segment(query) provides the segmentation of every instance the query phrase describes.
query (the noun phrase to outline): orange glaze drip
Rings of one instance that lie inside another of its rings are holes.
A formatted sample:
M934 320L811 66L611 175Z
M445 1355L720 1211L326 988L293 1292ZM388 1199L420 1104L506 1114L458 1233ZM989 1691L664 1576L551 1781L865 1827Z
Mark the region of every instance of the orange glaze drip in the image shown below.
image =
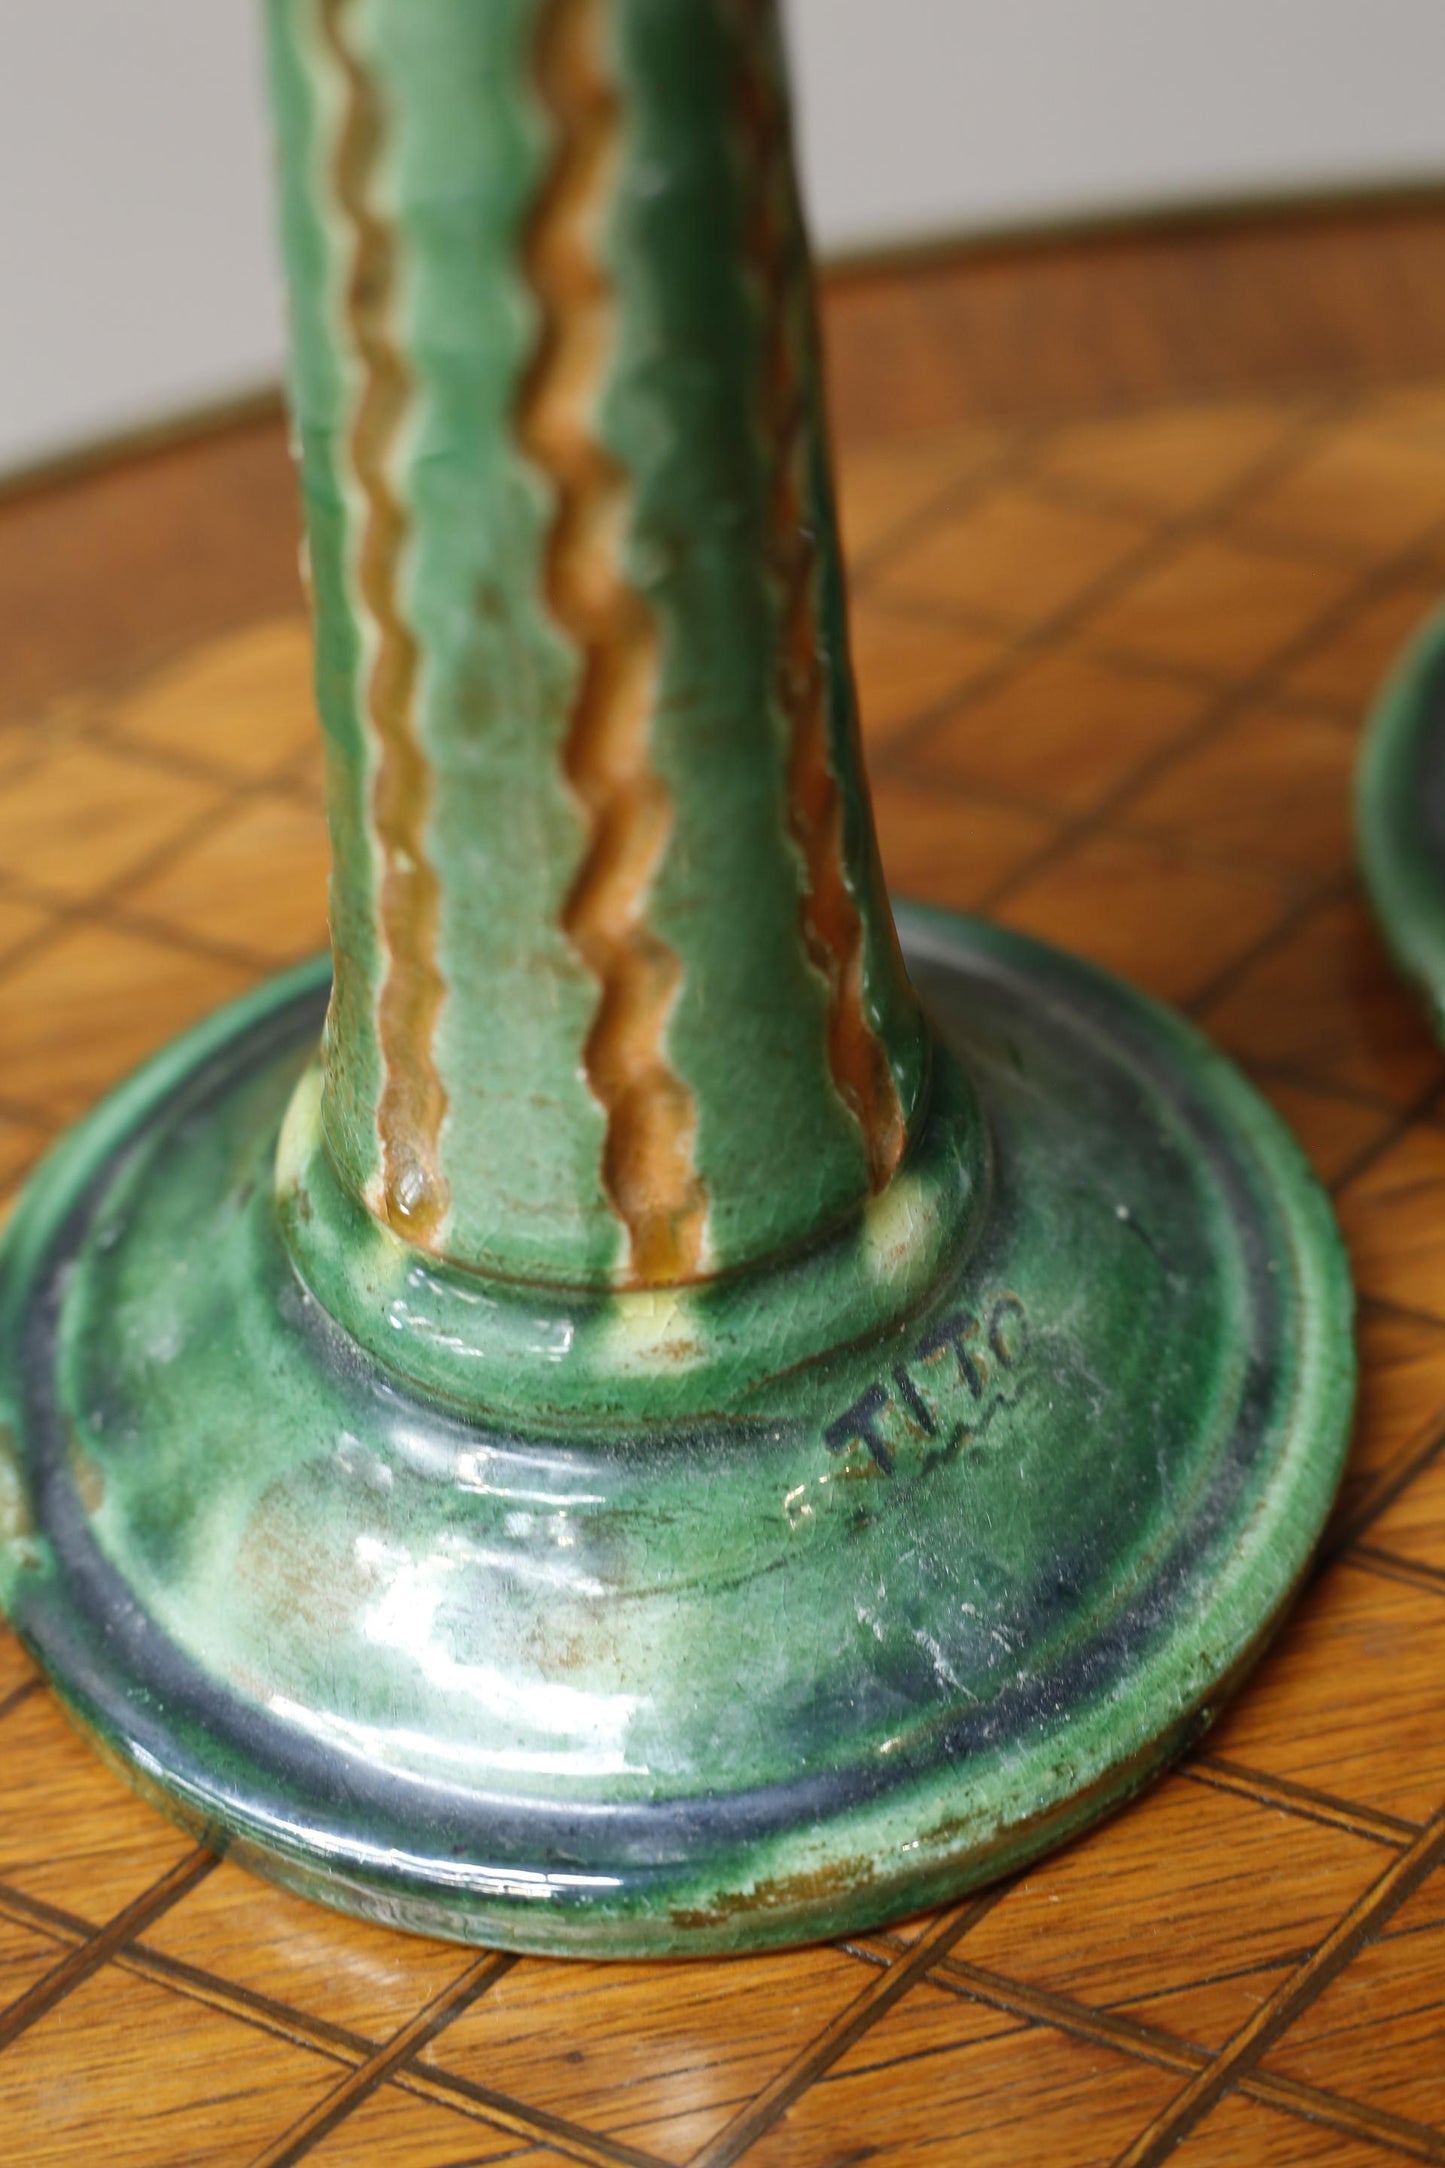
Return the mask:
M376 1116L381 1148L380 1194L366 1199L407 1240L432 1249L449 1201L437 1147L448 1100L435 1061L434 1038L445 987L437 962L440 885L427 853L427 826L434 795L434 778L418 736L416 704L420 654L398 601L398 570L409 522L389 471L412 391L411 375L390 328L398 281L395 230L377 208L374 193L384 142L384 116L377 90L347 38L348 0L320 0L323 32L344 77L346 94L334 168L335 193L353 236L354 253L346 297L347 322L361 363L361 386L349 437L349 453L365 507L356 572L363 621L372 636L373 652L365 690L365 714L375 749L370 812L381 866L378 911L384 966L377 1006L382 1085Z
M583 862L563 909L563 929L600 987L600 1002L584 1048L585 1075L606 1116L602 1171L605 1190L629 1237L629 1283L660 1286L695 1279L703 1266L707 1203L694 1161L696 1114L693 1096L665 1060L664 1035L683 975L679 958L645 923L646 898L674 828L672 798L650 763L650 729L658 677L658 638L652 612L623 575L622 556L629 504L629 479L593 433L593 410L611 356L614 319L610 282L595 252L595 231L614 184L621 132L618 96L600 64L600 15L596 0L546 0L538 49L538 83L555 132L552 164L529 226L524 261L542 313L538 345L522 390L518 419L522 445L554 487L555 509L546 548L545 579L549 608L580 654L581 675L563 758L565 774L586 816L589 834Z
M801 857L805 881L801 915L808 955L827 985L826 1053L835 1088L861 1126L871 1190L882 1189L898 1166L906 1141L906 1123L894 1073L863 1006L863 921L845 875L844 801L829 757L828 678L818 620L818 554L808 476L813 452L809 370L815 344L786 108L769 56L773 33L771 0L742 0L738 8L743 169L748 185L746 247L761 293L764 350L758 412L758 434L774 456L768 509L769 555L781 609L775 691L789 728L788 800L790 830Z

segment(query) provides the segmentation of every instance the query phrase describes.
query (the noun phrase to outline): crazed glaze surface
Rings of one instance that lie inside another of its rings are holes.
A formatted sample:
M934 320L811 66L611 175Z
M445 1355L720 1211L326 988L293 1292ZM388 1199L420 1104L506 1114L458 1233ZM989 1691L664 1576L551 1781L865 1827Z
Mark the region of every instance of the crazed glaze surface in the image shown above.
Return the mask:
M35 1178L0 1251L0 1592L20 1631L102 1749L192 1826L297 1888L404 1926L527 1948L617 1953L754 1947L861 1927L1000 1872L1121 1799L1189 1735L1248 1661L1302 1572L1337 1480L1353 1390L1349 1284L1328 1209L1279 1123L1192 1033L1114 982L1014 937L940 915L908 914L906 971L880 881L857 748L810 296L772 9L761 0L272 0L298 420L333 841L334 989L320 964L264 989L181 1041L92 1115Z

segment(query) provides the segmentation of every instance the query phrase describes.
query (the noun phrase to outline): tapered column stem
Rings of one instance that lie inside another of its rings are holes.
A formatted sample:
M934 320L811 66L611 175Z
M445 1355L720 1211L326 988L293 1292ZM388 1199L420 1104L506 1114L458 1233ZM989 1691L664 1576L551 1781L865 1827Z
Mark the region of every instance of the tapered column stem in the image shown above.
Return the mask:
M889 1182L920 1113L928 1046L896 949L860 776L811 287L771 0L271 0L298 426L328 761L336 985L324 1044L323 1129L341 1180L408 1241L456 1264L516 1277L592 1286L684 1283L809 1240Z

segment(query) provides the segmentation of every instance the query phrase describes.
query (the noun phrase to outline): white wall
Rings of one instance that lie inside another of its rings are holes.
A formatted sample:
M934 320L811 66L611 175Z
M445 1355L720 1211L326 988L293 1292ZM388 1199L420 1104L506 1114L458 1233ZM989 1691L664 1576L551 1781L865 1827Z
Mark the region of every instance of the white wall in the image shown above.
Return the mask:
M281 310L271 252L268 156L259 74L259 0L0 0L0 471L206 401L242 393L277 374Z
M1445 178L1445 7L1440 0L790 0L808 176L824 245L854 248L936 231L989 230L1083 216Z
M828 251L1124 210L1445 177L1445 7L1440 0L790 0L807 181L818 242ZM0 0L0 472L267 382L279 369L280 313L270 245L266 132L259 88L259 0Z

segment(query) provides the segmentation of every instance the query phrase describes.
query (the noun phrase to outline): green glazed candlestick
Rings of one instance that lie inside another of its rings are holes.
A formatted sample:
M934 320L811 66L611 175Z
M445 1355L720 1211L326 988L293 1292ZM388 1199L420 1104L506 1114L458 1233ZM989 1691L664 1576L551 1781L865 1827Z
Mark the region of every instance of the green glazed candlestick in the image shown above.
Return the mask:
M1405 651L1374 707L1357 775L1356 820L1361 871L1376 918L1396 965L1423 1000L1435 1034L1445 1040L1445 613L1436 613Z
M796 197L781 57L770 0L271 0L299 444L333 845L333 958L264 988L172 1047L89 1118L37 1175L6 1237L0 1298L0 1565L7 1608L82 1726L186 1823L292 1887L399 1925L530 1949L614 1953L751 1948L853 1929L942 1898L1032 1856L1127 1794L1208 1719L1299 1581L1337 1480L1353 1392L1349 1286L1330 1215L1289 1138L1234 1072L1180 1023L1111 980L1011 935L937 913L889 916L861 777L808 265Z

